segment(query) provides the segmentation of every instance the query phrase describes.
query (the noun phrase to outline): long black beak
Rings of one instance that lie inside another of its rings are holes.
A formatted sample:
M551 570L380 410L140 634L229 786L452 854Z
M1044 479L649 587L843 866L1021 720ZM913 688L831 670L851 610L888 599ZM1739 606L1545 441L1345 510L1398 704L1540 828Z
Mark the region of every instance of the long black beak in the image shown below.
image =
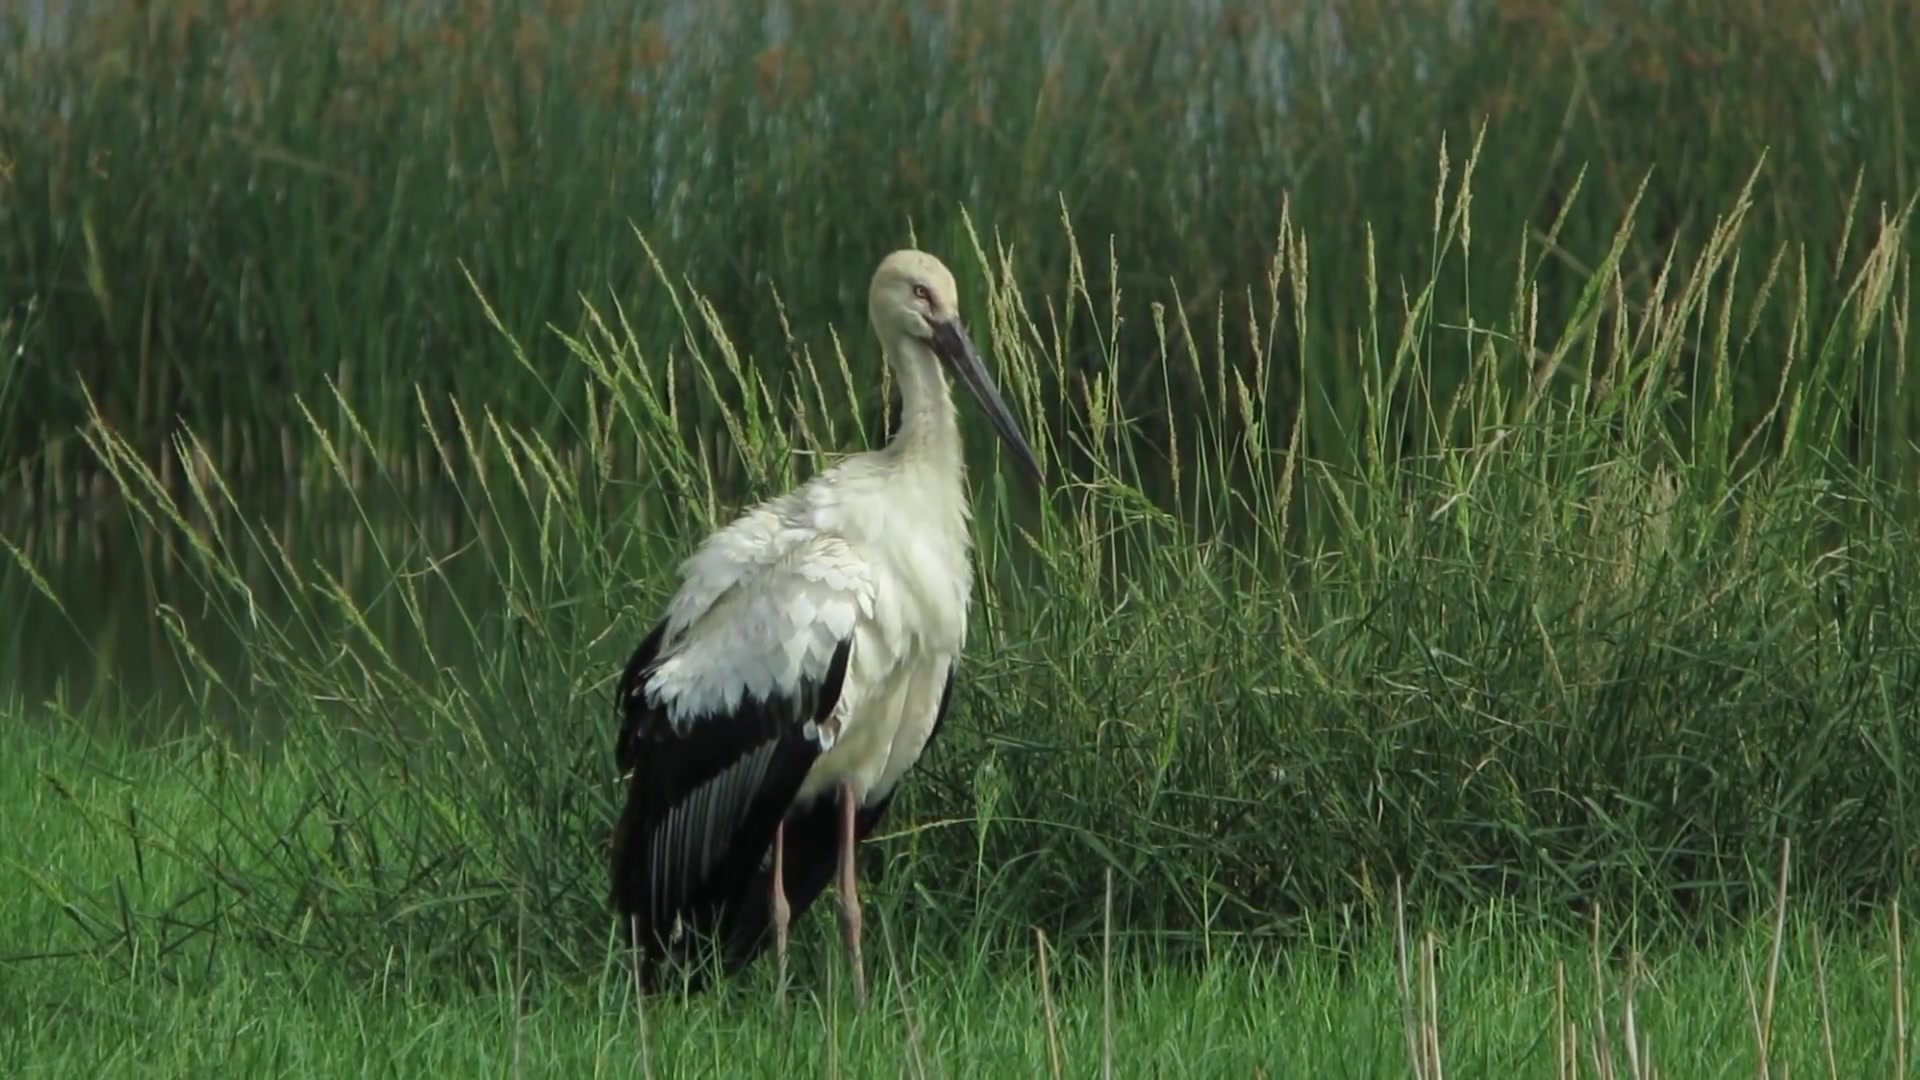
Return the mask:
M958 318L933 320L932 349L965 386L982 408L995 431L1005 443L1035 486L1042 482L1041 469L1036 457L997 390L962 322Z

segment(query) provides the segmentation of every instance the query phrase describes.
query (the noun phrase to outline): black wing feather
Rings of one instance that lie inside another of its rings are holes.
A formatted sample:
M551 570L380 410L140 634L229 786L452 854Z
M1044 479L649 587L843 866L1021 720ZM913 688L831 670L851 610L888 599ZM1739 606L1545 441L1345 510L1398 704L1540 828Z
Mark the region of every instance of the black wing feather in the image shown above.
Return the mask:
M821 678L805 682L792 693L765 700L747 697L733 713L702 715L678 730L640 691L654 666L664 629L664 621L644 640L629 661L620 684L621 731L615 758L630 775L626 803L614 833L611 872L613 905L645 953L645 981L654 984L660 960L691 958L752 883L776 829L820 751L816 742L802 733L807 722L824 723L841 697L852 641L841 641Z
M637 707L632 697L643 685L646 677L654 666L667 625L667 619L661 619L638 646L628 661L616 689L616 705L623 717L615 748L616 765L623 774L638 764L640 750L639 735L642 725L658 723L661 718L652 710Z

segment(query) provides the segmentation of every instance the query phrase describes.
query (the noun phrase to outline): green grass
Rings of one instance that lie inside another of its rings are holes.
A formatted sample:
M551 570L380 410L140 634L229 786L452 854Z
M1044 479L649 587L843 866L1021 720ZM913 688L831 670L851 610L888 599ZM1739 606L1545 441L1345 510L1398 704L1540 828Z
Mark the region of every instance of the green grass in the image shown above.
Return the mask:
M447 1003L422 999L401 986L369 989L298 971L239 976L201 997L132 986L101 991L83 982L29 994L34 1019L14 1029L0 1055L15 1076L201 1075L245 1070L312 1075L638 1075L642 1053L660 1076L921 1075L1045 1075L1055 1052L1068 1075L1092 1075L1102 1053L1102 998L1097 978L1080 973L1052 988L1053 1027L1035 980L923 961L877 990L871 1012L856 1017L843 999L802 991L783 1015L765 1001L649 1002L644 1052L630 992L616 970L593 982L514 997L508 971L501 987ZM1112 1006L1113 1056L1121 1076L1374 1076L1407 1075L1409 1059L1391 956L1379 950L1348 965L1321 956L1248 962L1225 958L1197 972L1124 962L1115 974ZM1629 1076L1618 974L1607 973L1603 1035L1595 1041L1586 968L1577 949L1493 938L1500 926L1460 935L1439 953L1446 971L1436 996L1438 1057L1453 1075L1549 1075L1565 1053L1555 1041L1556 1021L1580 1025L1575 1075L1598 1075L1593 1056L1612 1057L1618 1075ZM1896 1076L1889 964L1884 949L1845 947L1827 956L1828 983L1816 983L1809 946L1786 958L1769 1058L1778 1076ZM1659 963L1635 995L1635 1036L1662 1076L1752 1077L1759 1057L1743 969L1725 954L1687 954ZM1565 1019L1556 1016L1555 976L1569 983ZM1756 978L1766 954L1758 948L1739 955ZM1821 991L1829 998L1831 1033L1822 1028Z
M1358 336L1359 423L1330 433L1261 405L1270 345L1315 331L1281 301L1308 292L1309 239L1289 224L1265 282L1207 326L1131 327L1111 320L1112 264L1078 263L1060 295L1018 292L1003 251L978 243L944 253L978 283L962 300L1018 411L1055 418L1035 439L1054 483L1038 502L998 478L986 440L973 439L983 597L955 722L867 856L876 906L914 996L846 1034L845 1053L897 1069L918 1008L956 1040L950 1058L1035 1053L1041 1016L1020 980L1038 929L1059 946L1061 1031L1085 1063L1098 958L1118 955L1127 1060L1179 1060L1236 1026L1235 1059L1400 1060L1386 989L1400 925L1435 927L1456 1012L1449 1061L1550 1060L1553 961L1573 972L1595 916L1653 961L1646 1018L1674 1069L1756 1055L1740 960L1771 932L1780 845L1792 843L1796 978L1816 932L1851 952L1829 987L1853 1004L1833 1029L1851 1061L1888 1062L1884 930L1911 875L1920 639L1912 500L1883 462L1840 453L1861 394L1908 394L1862 360L1906 348L1890 297L1907 277L1904 216L1859 240L1868 250L1836 322L1802 331L1762 426L1737 439L1727 396L1746 328L1774 303L1806 320L1805 279L1780 275L1743 300L1745 202L1735 202L1699 263L1646 304L1602 266L1565 336L1537 336L1524 280L1509 318L1473 335L1473 379L1439 395L1427 367L1460 331L1432 321L1423 288L1398 336ZM578 369L587 423L560 439L461 401L447 427L417 398L464 533L444 547L345 392L298 405L362 555L354 574L243 507L216 457L185 436L191 483L181 499L102 414L83 433L126 507L195 602L158 608L188 689L185 739L129 752L125 733L161 728L123 716L106 739L50 744L6 801L31 811L17 934L50 970L25 1009L53 1024L55 998L166 984L128 1024L286 993L290 1015L334 1016L397 979L403 1016L365 1007L365 1041L424 1053L482 1053L466 1023L506 1054L502 988L533 971L523 1046L627 1057L624 993L603 904L604 840L618 792L609 761L607 683L669 587L673 558L748 496L797 480L827 451L876 439L859 412L869 393L839 354L800 354L800 391L778 396L697 293L678 293L688 320L668 353L594 303L581 333L502 342L529 373ZM1195 431L1156 457L1125 436L1135 420L1105 381L1075 375L1076 341L1120 357L1139 334L1210 396ZM766 1004L747 987L739 1006L662 1006L660 1053L709 1053ZM26 731L98 729L98 699L44 702ZM1434 247L1456 249L1471 189L1451 181ZM1804 1008L1777 1046L1815 1054ZM678 409L688 385L719 412L715 426ZM1540 376L1515 380L1506 350L1543 356ZM802 1040L765 1044L768 1059L827 1052ZM1690 389L1673 376L1686 349L1699 358ZM244 715L225 732L192 718Z
M1350 431L1264 411L1269 349L1316 329L1288 318L1285 297L1308 294L1309 238L1289 225L1268 278L1207 326L1114 324L1107 300L1117 268L1081 262L1059 295L1017 293L1002 254L971 246L945 253L981 283L963 299L1020 414L1054 418L1034 436L1054 481L1043 501L1007 486L974 439L981 605L956 727L906 803L908 880L951 899L1020 896L1019 921L1086 933L1096 865L1116 868L1127 920L1192 942L1204 932L1286 937L1317 912L1374 912L1395 874L1426 904L1471 908L1494 898L1577 919L1594 903L1694 921L1757 911L1781 837L1807 850L1811 893L1877 908L1911 879L1920 642L1913 504L1903 471L1839 454L1861 397L1910 393L1867 360L1906 348L1889 296L1906 275L1904 216L1858 241L1868 252L1837 321L1798 334L1764 426L1737 439L1728 402L1746 328L1774 304L1805 317L1804 281L1784 276L1743 301L1745 202L1716 221L1706 256L1651 303L1621 288L1589 290L1567 336L1539 338L1524 280L1508 317L1473 335L1474 378L1442 397L1427 369L1462 334L1432 321L1423 288L1399 336L1362 335L1353 357L1366 406ZM301 546L305 515L280 523L248 515L216 458L187 436L192 485L181 499L103 415L84 434L143 533L182 581L156 612L176 651L190 716L239 715L241 738L288 735L308 800L276 811L275 833L323 807L371 863L341 869L368 913L413 911L420 874L477 901L343 930L343 943L498 922L504 897L527 890L556 942L593 916L600 832L614 811L605 686L669 589L673 561L743 501L799 479L826 450L872 443L858 408L875 397L838 353L799 359L808 381L780 397L697 296L681 294L688 322L667 350L590 304L583 333L506 342L510 363L585 385L582 427L557 437L458 400L445 426L417 399L464 526L451 545L436 535L346 394L298 405L341 499L326 520L356 537L357 572ZM1152 456L1125 435L1137 423L1106 380L1079 378L1069 358L1089 346L1119 357L1139 335L1208 395L1194 433ZM1446 257L1461 244L1469 187L1450 183L1433 244ZM417 779L396 804L362 779L369 770ZM274 863L291 884L321 867L298 847ZM679 409L694 393L721 416L717 425ZM1675 377L1681 352L1698 353L1691 388Z
M704 997L658 996L637 1004L621 951L603 948L597 966L555 970L531 943L526 918L490 928L491 964L463 989L415 980L432 940L383 952L369 971L349 975L323 945L325 915L312 913L263 933L242 903L212 916L228 926L210 933L185 912L170 928L116 938L101 921L136 917L146 897L210 884L203 868L179 857L194 844L237 835L219 809L236 787L266 805L298 803L306 784L293 768L249 778L207 746L131 751L45 730L9 731L0 783L13 843L0 896L0 940L8 943L0 1005L14 1020L0 1034L0 1059L10 1076L204 1075L210 1072L415 1075L747 1075L1090 1075L1108 1052L1124 1076L1432 1076L1436 1057L1452 1075L1599 1075L1604 1062L1619 1076L1751 1076L1763 1058L1778 1075L1898 1076L1907 1002L1920 987L1906 961L1920 936L1884 917L1835 934L1781 891L1774 911L1705 945L1642 949L1639 927L1592 922L1587 935L1553 930L1510 908L1493 907L1429 930L1404 922L1355 946L1309 937L1275 950L1222 941L1200 954L1168 957L1153 935L1103 934L1101 951L1063 952L1037 934L1006 942L991 928L963 952L929 924L909 892L869 891L871 1008L853 1011L827 903L797 924L793 991L780 1007L766 965ZM120 881L119 910L48 904L78 882ZM76 924L109 948L75 952ZM459 903L421 891L420 904Z

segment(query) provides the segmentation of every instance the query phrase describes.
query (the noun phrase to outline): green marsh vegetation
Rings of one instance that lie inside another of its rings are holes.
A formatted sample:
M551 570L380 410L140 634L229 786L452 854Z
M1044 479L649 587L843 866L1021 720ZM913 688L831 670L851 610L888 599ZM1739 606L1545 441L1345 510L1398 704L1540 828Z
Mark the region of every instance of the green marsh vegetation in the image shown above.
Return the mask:
M1578 1075L1745 1072L1894 1075L1908 1059L1903 891L1912 874L1919 647L1910 263L1914 19L1905 4L1733 6L1710 20L1609 3L1577 17L1546 5L1302 5L990 4L905 18L854 2L689 11L577 3L283 11L112 6L0 66L0 505L4 750L0 1008L14 1018L0 1056L56 1067L393 1064L405 1070L577 1066L887 1072L1090 1070L1109 1046L1121 1071L1362 1075L1577 1063ZM955 720L873 851L877 1011L849 1018L824 915L802 930L798 1009L833 1021L781 1027L758 984L697 1003L648 1002L646 1054L602 902L603 833L615 806L608 685L694 537L837 450L875 443L888 423L860 300L876 254L913 238L959 270L968 316L1050 469L1045 500L996 474L988 440L973 440L982 595Z

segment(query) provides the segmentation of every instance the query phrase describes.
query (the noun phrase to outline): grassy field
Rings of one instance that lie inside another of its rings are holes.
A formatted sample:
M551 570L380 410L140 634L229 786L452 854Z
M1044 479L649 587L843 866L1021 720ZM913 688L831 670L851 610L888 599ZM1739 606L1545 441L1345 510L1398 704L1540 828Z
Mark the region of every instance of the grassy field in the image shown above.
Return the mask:
M1500 906L1430 929L1404 921L1357 947L1308 936L1282 949L1255 948L1225 935L1198 953L1167 957L1155 935L1102 933L1098 950L1060 952L1044 938L981 927L963 951L911 893L883 889L873 909L875 998L864 1014L852 1010L830 918L823 908L797 925L795 989L780 1000L765 967L707 997L636 1000L618 949L600 948L598 964L554 965L552 953L529 945L528 913L482 931L491 962L460 988L415 981L440 943L424 939L367 958L376 968L355 976L329 952L328 908L351 901L340 893L301 914L277 908L295 892L192 904L206 889L259 890L262 879L215 873L201 860L219 845L259 836L235 811L253 801L290 806L306 796L297 770L248 772L210 745L131 753L70 734L9 730L0 782L14 847L0 900L0 941L44 956L9 955L0 993L0 1061L9 1076L254 1074L796 1076L1090 1075L1106 1062L1130 1076L1468 1076L1907 1076L1907 1002L1920 987L1906 961L1920 939L1896 910L1836 934L1779 891L1773 913L1700 944L1643 952L1642 926L1593 923L1585 937ZM420 906L463 901L420 894Z
M698 18L665 5L457 3L401 21L370 4L297 11L96 8L65 44L0 58L0 610L0 786L0 1038L7 1074L265 1068L397 1072L1075 1073L1142 1075L1488 1074L1685 1075L1901 1075L1912 936L1897 913L1915 878L1920 740L1920 397L1911 378L1914 78L1911 4L1790 5L1650 20L1643 6L1403 5L1190 11L1063 1L880 20L861 3L792 4L772 30L741 6ZM1043 493L1000 476L984 430L970 437L981 587L953 724L867 853L879 1007L849 1015L824 914L809 918L797 999L780 1015L756 981L707 1000L648 1002L645 1041L604 910L604 839L617 800L608 687L693 540L744 504L886 434L889 400L857 299L879 252L915 237L957 269L967 318L1049 471Z
M1611 374L1555 396L1490 359L1449 399L1432 395L1424 360L1449 330L1426 323L1356 353L1366 397L1353 469L1305 455L1309 421L1269 418L1252 393L1264 362L1201 337L1195 383L1222 388L1196 439L1160 459L1132 451L1118 398L1063 378L1064 359L983 248L972 252L985 283L969 302L1013 401L1069 418L1069 440L1038 443L1066 480L1036 506L979 466L983 614L955 724L869 856L880 919L894 936L886 1011L821 1037L752 1033L766 1000L655 1006L659 1060L744 1052L757 1066L904 1071L1043 1059L1047 1009L1026 977L1036 928L1057 944L1059 1051L1082 1071L1098 1058L1099 964L1112 949L1114 1053L1127 1069L1247 1071L1321 1060L1359 1075L1406 1066L1395 939L1402 922L1439 933L1441 1056L1458 1068L1555 1061L1554 976L1625 980L1631 951L1651 957L1640 1019L1664 1068L1689 1075L1749 1070L1760 1046L1745 987L1764 985L1781 842L1797 852L1777 1052L1821 1069L1828 1022L1843 1074L1894 1069L1905 1030L1890 923L1913 867L1911 783L1920 652L1911 489L1835 448L1875 352L1905 347L1887 298L1905 274L1904 218L1878 230L1837 325L1809 329L1763 429L1736 440L1725 404L1743 326L1764 303L1805 307L1789 280L1740 305L1713 291L1741 256L1739 204L1720 220L1714 254L1640 324L1601 334L1602 290L1572 336L1537 344L1552 359ZM311 428L364 537L364 587L240 513L211 453L178 500L131 443L98 416L85 436L127 506L193 587L199 609L160 608L193 692L184 714L245 711L249 723L129 751L125 735L168 725L120 716L105 736L92 700L35 706L8 799L27 819L14 940L42 959L12 959L30 1057L107 1053L60 1001L82 1000L181 1055L346 1054L329 1022L411 1070L551 1057L633 1068L622 965L607 947L601 847L617 791L607 758L606 682L664 591L670 556L735 504L703 463L715 433L673 415L674 368L608 311L564 350L592 379L595 423L561 443L464 404L440 444L467 529L457 550L438 548L342 395L347 439ZM816 450L864 437L828 404L859 387L824 364L787 424L720 324L689 314L686 366L724 407L723 439L762 489L804 474ZM1273 342L1291 329L1259 314L1304 281L1307 242L1287 233L1245 334ZM1524 287L1511 322L1481 339L1490 354L1529 340ZM1704 344L1698 393L1673 392L1674 353ZM1095 268L1053 306L1100 312ZM167 1036L187 1017L226 1024L225 1041ZM240 649L227 663L199 645L211 625ZM1568 1023L1627 1036L1569 998ZM1815 933L1835 943L1826 976L1809 972ZM440 641L465 636L464 662L443 663ZM1582 937L1596 913L1612 926L1598 948Z

